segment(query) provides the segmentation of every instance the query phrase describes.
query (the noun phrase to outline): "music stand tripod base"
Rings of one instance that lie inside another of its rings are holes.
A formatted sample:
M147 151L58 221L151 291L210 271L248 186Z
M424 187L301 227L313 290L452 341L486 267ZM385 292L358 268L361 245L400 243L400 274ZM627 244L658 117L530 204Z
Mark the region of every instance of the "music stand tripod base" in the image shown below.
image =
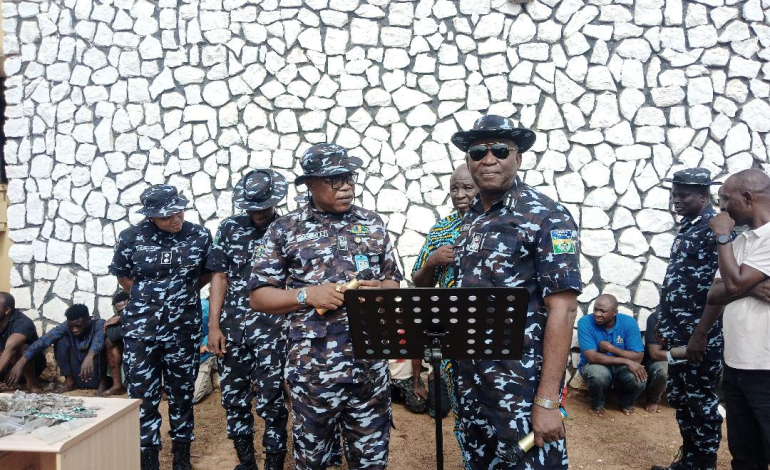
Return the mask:
M423 359L432 364L434 372L435 421L436 425L436 469L443 470L443 438L441 416L441 363L444 358L459 360L520 360L526 322L529 293L525 288L462 288L452 289L430 288L395 289L352 289L344 292L355 359Z

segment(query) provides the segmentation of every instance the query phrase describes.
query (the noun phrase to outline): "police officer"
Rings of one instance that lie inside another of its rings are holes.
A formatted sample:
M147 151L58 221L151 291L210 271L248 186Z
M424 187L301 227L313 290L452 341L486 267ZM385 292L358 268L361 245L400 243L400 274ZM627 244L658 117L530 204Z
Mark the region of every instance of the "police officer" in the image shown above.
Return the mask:
M376 277L372 281L362 281L363 288L397 287L402 278L385 225L377 214L353 205L354 189L361 160L347 155L343 148L332 144L318 144L309 148L301 158L302 175L295 180L295 185L306 184L311 194L310 202L273 223L264 237L264 244L257 249L249 288L252 309L275 314L289 314L289 348L285 377L290 386L292 398L294 455L296 468L300 470L325 468L329 464L336 426L341 426L347 460L350 468L384 469L387 464L391 417L387 361L381 360L358 360L354 358L343 294L347 282L359 271L370 267ZM318 313L317 308L330 309L324 316Z
M274 206L280 203L288 190L285 177L270 169L250 170L235 186L233 201L235 208L246 213L224 219L219 226L211 253L207 261L207 268L214 272L210 289L210 297L208 346L212 353L218 356L221 381L222 404L226 410L228 438L232 439L240 462L238 470L257 470L254 452L254 420L250 408L254 395L252 384L252 372L257 382L256 412L265 422L263 442L266 454L265 470L283 469L286 451L288 410L285 405L283 390L283 367L285 360L286 332L287 325L284 317L251 311L248 284L251 273L251 261L262 236L277 216Z
M701 168L691 168L676 172L671 179L664 180L672 183L671 198L674 210L681 217L679 229L671 250L670 259L661 290L660 316L658 330L668 348L687 346L707 304L707 295L718 267L717 238L708 225L717 214L710 202L709 186L713 184L708 170ZM677 459L668 467L653 466L653 470L716 469L717 451L720 443L722 418L718 411L719 400L716 391L722 372L723 337L721 319L708 332L705 358L698 364L674 360L669 365L666 389L669 404L676 409L676 416L683 442Z
M143 399L140 411L141 441L141 469L155 469L159 467L160 434L161 418L158 408L161 398L161 382L168 396L170 432L173 443L173 469L190 469L190 444L194 437L193 403L194 385L199 362L197 345L201 337L201 313L199 289L209 282L211 275L204 266L211 247L211 235L207 228L184 221L184 210L189 202L172 185L153 185L139 196L143 206L138 212L148 217L136 226L127 228L119 236L110 270L130 296L121 318L124 337L124 358L128 371L128 392L130 397Z
M461 287L524 287L530 292L521 361L458 360L453 378L458 399L460 433L464 434L462 451L470 468L477 470L508 469L566 469L568 464L563 423L559 408L560 397L581 285L579 266L578 233L575 222L564 207L521 181L517 176L523 153L535 143L535 134L529 130L515 127L510 119L489 115L477 119L472 130L455 133L450 140L466 154L466 161L479 192L465 215L455 250L456 286ZM518 461L514 452L517 441L533 430L537 446Z

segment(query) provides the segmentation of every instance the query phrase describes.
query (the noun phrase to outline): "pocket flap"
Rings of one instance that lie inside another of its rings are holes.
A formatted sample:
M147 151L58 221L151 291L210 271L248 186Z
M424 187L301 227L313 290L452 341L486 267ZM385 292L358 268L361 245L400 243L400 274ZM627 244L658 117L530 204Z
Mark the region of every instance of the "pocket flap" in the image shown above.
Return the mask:
M305 322L301 322L293 323L290 328L289 335L289 339L303 339L324 338L327 334L327 322L311 321L307 321Z

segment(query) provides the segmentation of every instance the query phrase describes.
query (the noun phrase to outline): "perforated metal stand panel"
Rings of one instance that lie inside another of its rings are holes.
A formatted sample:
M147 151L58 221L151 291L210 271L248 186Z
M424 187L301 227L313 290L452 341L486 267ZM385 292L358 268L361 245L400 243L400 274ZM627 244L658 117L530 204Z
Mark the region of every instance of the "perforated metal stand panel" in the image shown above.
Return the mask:
M355 357L359 359L423 359L428 332L445 332L442 349L443 357L447 359L471 359L516 360L520 359L527 312L529 293L525 288L465 288L451 289L429 288L407 289L368 289L346 290L345 297Z

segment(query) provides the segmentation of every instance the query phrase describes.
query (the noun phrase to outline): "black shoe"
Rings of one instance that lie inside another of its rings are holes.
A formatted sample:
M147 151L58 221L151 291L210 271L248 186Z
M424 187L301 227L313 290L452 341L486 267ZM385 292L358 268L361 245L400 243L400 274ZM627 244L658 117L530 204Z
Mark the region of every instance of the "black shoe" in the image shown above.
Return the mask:
M267 453L266 456L264 466L265 470L283 470L286 452L276 452L274 453Z
M172 467L173 470L192 470L192 466L190 460L190 442L180 442L172 441L173 462Z
M249 435L247 436L240 436L233 439L233 444L237 454L240 463L236 466L234 470L258 470L258 466L255 459L255 453L253 435Z
M140 466L141 470L159 470L159 449L155 448L147 448L141 450Z
M670 466L653 466L652 465L651 470L686 470L688 467L680 461L678 460L669 465Z

